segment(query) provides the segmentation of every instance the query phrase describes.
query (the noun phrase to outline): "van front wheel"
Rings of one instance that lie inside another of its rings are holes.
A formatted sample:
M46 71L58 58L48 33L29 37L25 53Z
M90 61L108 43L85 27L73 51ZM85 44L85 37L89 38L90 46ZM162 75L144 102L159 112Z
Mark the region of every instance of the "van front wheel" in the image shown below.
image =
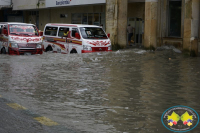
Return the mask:
M6 52L5 48L2 48L1 50L1 54L6 54Z
M72 50L71 50L70 54L76 54L78 52L74 49Z
M50 46L47 47L45 52L52 51L53 51L52 47Z

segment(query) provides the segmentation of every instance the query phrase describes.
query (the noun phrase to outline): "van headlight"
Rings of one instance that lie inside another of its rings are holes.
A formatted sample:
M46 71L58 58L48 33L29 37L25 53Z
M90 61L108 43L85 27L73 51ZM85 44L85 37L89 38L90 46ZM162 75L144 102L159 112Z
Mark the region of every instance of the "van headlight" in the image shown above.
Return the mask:
M83 50L92 51L92 50L91 46L85 45L83 45Z
M112 50L112 46L108 46L108 50Z
M13 48L18 48L18 44L16 43L10 42L10 45L9 46Z
M37 44L36 48L42 48L41 43L40 43L38 44Z

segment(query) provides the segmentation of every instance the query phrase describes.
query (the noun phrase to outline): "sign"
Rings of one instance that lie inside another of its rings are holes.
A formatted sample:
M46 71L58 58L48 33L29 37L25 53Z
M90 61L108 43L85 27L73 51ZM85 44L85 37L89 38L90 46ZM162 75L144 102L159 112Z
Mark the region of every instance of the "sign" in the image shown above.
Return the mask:
M106 2L106 0L46 0L46 7L54 7L67 6L82 5L97 4L105 4Z
M3 7L7 8L11 8L11 0L0 0L0 8L4 8Z
M10 6L11 4L11 0L0 0L0 4L1 8L3 6Z

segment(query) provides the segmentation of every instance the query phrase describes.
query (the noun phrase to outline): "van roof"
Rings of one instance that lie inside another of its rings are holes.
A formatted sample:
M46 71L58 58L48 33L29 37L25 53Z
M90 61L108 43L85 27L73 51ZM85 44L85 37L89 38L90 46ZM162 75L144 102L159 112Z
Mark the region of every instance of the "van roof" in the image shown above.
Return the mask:
M78 27L98 27L100 26L92 25L78 24L71 24L57 23L48 23L47 25L46 23L46 27L48 24L48 26L52 25L53 26L65 26Z
M0 22L0 24L22 24L31 25L35 25L33 24L27 23L15 22Z

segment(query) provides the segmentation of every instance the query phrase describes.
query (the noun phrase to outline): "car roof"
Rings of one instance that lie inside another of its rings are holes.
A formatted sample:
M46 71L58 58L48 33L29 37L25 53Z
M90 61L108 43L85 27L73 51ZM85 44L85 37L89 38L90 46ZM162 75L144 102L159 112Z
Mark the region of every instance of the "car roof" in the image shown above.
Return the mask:
M20 24L31 25L35 25L33 24L27 23L15 22L0 22L0 24Z
M100 27L96 25L92 25L78 24L72 24L58 23L49 23L45 25L48 26L64 26L77 27Z

